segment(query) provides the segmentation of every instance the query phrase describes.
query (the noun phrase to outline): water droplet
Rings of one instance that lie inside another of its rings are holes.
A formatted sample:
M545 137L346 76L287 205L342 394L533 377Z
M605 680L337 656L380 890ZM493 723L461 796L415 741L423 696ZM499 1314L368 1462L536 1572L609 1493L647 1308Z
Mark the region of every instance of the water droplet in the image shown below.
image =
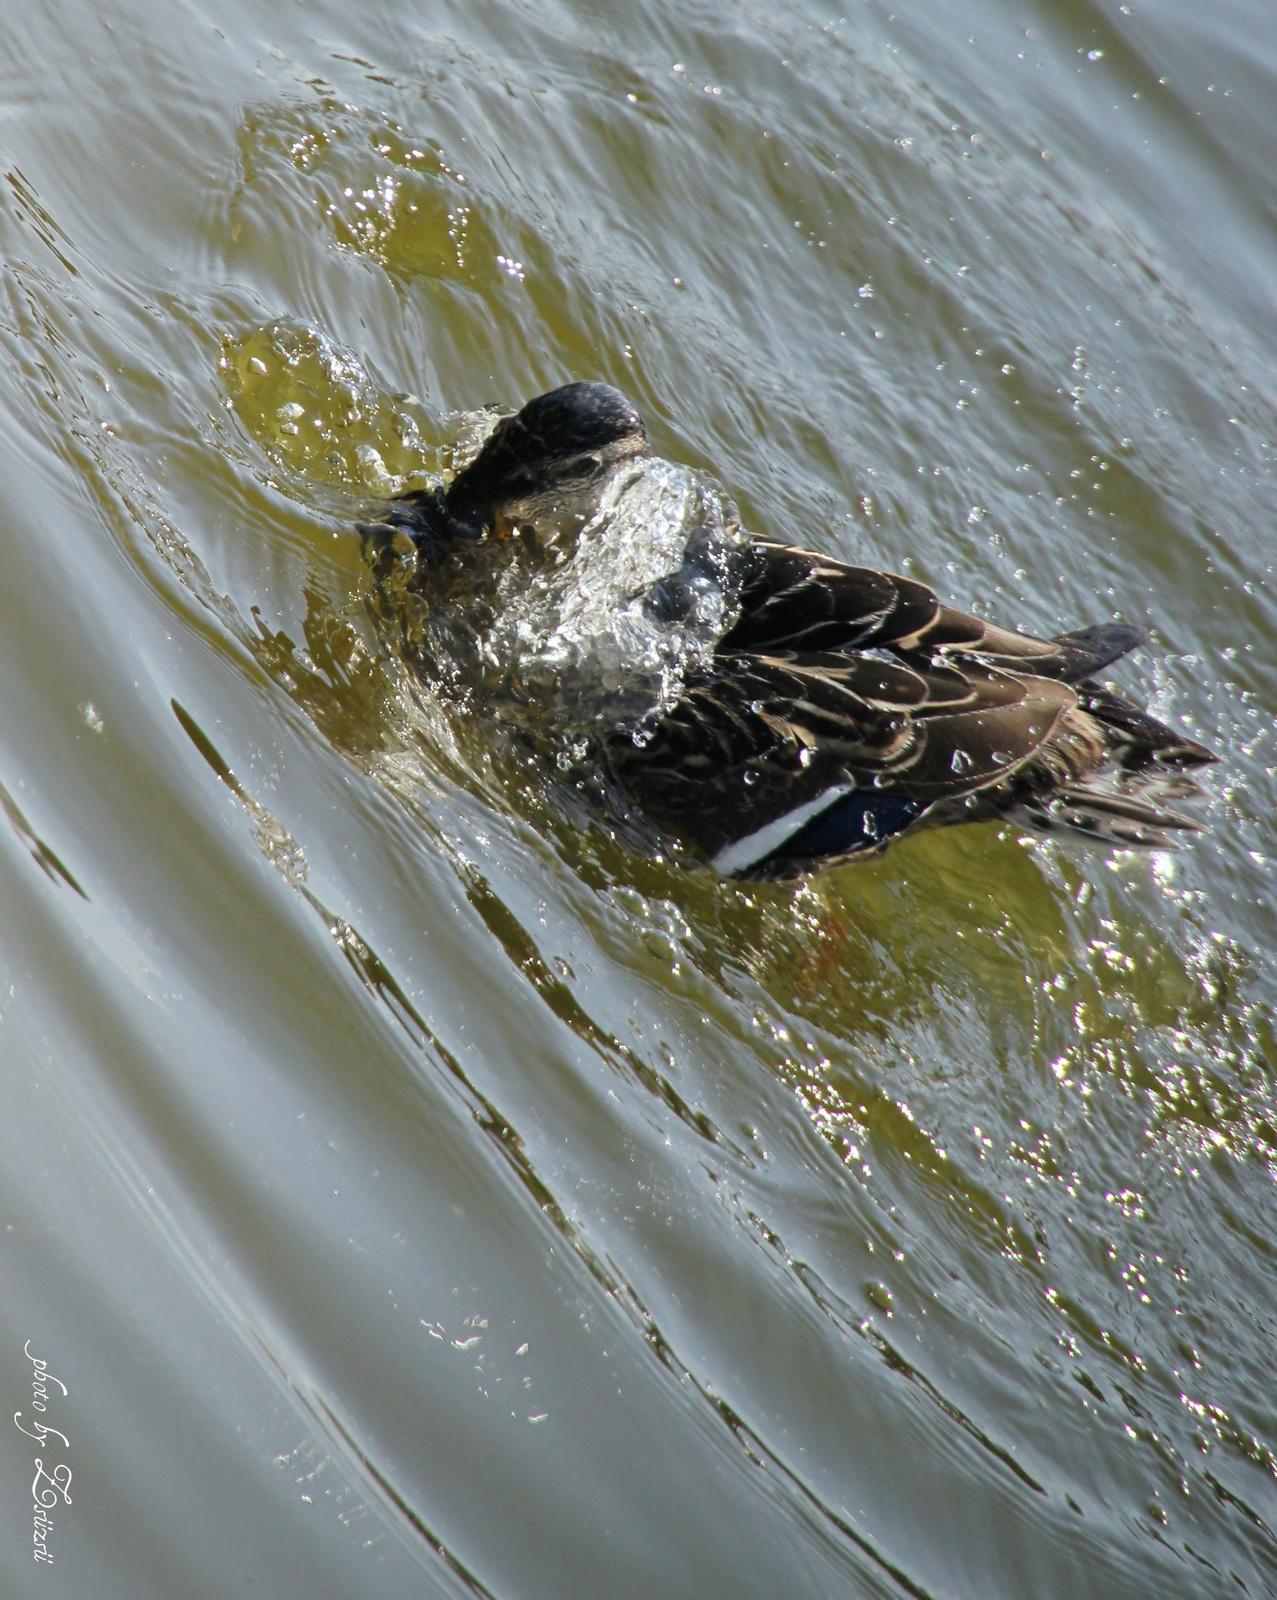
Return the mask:
M973 763L971 757L966 751L959 748L954 750L951 760L951 770L956 774L963 774L973 769Z
M743 775L743 781L746 786L754 786L758 781L758 772L752 769L747 769Z
M891 1315L893 1307L893 1299L891 1293L885 1285L877 1281L871 1281L865 1285L865 1293L869 1300L881 1310Z

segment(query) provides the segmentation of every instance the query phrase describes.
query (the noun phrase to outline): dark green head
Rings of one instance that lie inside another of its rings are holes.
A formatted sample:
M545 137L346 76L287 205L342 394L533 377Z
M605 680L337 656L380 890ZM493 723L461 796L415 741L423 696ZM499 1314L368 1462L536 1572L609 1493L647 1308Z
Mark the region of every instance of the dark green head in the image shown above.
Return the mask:
M512 508L528 503L553 501L557 496L579 500L617 462L646 453L648 444L645 426L637 410L618 390L597 381L573 383L530 400L517 414L500 421L474 461L459 473L445 494L446 513L451 532L462 537L480 538Z

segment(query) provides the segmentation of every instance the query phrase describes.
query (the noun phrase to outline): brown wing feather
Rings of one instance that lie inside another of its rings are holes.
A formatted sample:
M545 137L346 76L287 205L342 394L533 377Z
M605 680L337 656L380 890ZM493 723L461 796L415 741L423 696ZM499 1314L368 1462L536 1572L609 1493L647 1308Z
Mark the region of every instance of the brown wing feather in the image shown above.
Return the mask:
M711 671L687 683L683 697L661 721L635 738L618 733L609 745L615 775L642 807L714 855L836 791L883 792L908 799L939 822L1001 812L1022 802L1045 815L1052 796L1063 795L1080 818L1091 777L1114 754L1124 766L1209 759L1209 753L1184 741L1090 680L1090 675L1142 641L1141 630L1113 622L1048 640L1017 634L941 604L926 585L891 573L845 565L809 551L761 542L751 547L739 619L720 642Z
M1143 630L1124 624L1103 624L1048 640L1012 631L940 603L931 588L915 580L880 570L853 566L795 547L757 540L751 547L739 619L720 644L722 654L888 649L923 662L940 655L974 660L1009 671L1027 671L1073 684L1093 674L1146 640Z
M618 736L611 745L612 766L619 780L646 809L697 839L713 855L724 843L747 834L838 785L892 791L931 800L961 796L1005 779L1031 759L1077 698L1064 684L1016 676L972 663L962 673L944 664L923 668L873 657L795 653L717 658L715 671L688 685L679 703L644 737Z
M932 621L940 607L935 594L923 584L873 569L852 567L797 548L758 541L747 552L750 565L742 593L740 618L719 644L722 653L831 650L871 648L918 632Z

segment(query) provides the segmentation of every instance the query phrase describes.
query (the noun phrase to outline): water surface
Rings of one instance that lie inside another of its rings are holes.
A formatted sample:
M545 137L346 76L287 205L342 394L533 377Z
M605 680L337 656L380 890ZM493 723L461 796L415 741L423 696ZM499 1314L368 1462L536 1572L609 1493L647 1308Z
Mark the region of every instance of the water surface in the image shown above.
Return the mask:
M1277 37L1263 4L1087 3L608 5L594 2L67 4L10 8L2 73L0 917L0 1363L9 1410L31 1415L29 1347L65 1383L45 1417L67 1435L72 1504L54 1509L49 1567L29 1558L34 1442L9 1427L2 1460L6 1593L74 1596L933 1597L1277 1595L1273 821ZM370 612L356 523L382 495L449 467L473 412L585 376L614 382L639 404L661 457L717 476L753 531L920 576L957 605L1044 633L1119 616L1154 632L1116 679L1221 753L1203 839L1179 856L1107 853L982 826L913 838L876 861L802 885L732 886L579 815L405 664Z

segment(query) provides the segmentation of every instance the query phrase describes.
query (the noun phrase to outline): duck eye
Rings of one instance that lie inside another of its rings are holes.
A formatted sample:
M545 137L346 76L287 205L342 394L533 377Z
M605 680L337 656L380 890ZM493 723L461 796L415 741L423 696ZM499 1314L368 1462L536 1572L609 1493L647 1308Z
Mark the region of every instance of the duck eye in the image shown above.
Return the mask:
M601 456L590 452L571 459L564 463L560 473L561 479L571 482L583 481L595 475L602 467Z

